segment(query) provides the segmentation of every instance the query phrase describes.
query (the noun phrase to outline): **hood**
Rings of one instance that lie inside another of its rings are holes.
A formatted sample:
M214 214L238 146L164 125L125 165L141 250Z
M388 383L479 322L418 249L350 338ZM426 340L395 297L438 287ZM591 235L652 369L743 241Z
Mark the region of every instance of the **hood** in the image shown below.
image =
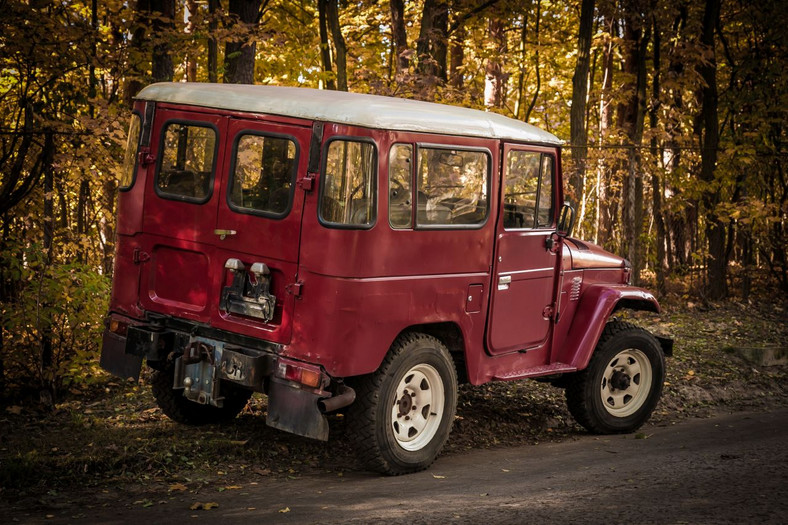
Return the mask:
M569 250L571 257L573 269L598 269L627 268L631 267L630 263L625 259L610 253L598 246L591 243L583 242L573 238L566 238L566 246Z

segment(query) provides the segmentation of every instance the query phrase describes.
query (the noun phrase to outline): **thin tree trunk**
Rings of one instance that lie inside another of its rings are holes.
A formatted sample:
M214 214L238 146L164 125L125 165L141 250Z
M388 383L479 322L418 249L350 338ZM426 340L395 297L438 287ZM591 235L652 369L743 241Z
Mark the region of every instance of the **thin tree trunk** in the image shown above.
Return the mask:
M632 264L633 282L637 285L640 281L640 272L642 268L642 260L640 234L642 230L643 208L643 186L640 149L642 141L645 111L646 72L645 67L645 56L649 30L644 31L642 15L636 12L628 12L625 22L625 39L628 46L625 62L625 72L636 79L633 85L631 80L625 88L629 94L629 98L620 109L620 124L626 135L629 148L626 173L622 189L622 227L624 250L626 256Z
M658 114L660 107L660 34L657 20L654 16L653 23L653 48L654 52L653 59L653 67L652 102L649 115L650 119L650 127L652 131L651 143L652 155L654 159L654 165L651 172L651 184L653 213L656 229L656 256L655 269L657 292L661 295L665 295L665 228L662 209L662 193L660 179L658 173L658 160L661 156L661 152L658 147L657 138Z
M323 71L326 76L326 88L330 90L336 90L336 84L334 76L331 55L331 50L328 36L327 17L327 7L330 0L318 0L318 8L319 30L321 53L321 58Z
M457 27L452 36L452 43L450 51L450 61L449 82L451 86L457 89L462 89L464 85L464 77L465 43L464 41L468 33L463 25Z
M192 50L186 57L186 79L190 82L196 82L197 78L197 63L195 55L197 52ZM195 30L194 18L195 14L199 8L196 0L186 0L185 5L188 12L188 21L185 32L192 35Z
M408 71L410 63L408 55L408 49L406 28L404 16L404 0L390 0L390 5L392 32L392 36L396 59L396 69L397 77Z
M229 0L229 13L238 17L237 25L239 36L225 44L225 64L224 79L225 83L254 84L254 71L256 52L256 44L253 33L258 21L260 12L261 0Z
M446 80L446 69L448 26L448 4L440 0L425 0L422 13L420 30L417 45L418 67L419 72L422 76Z
M327 19L336 53L335 59L337 68L336 81L337 79L337 89L341 91L348 91L346 58L347 54L347 49L345 41L341 31L338 9L337 0L328 0L327 11Z
M727 258L725 252L725 226L717 216L716 209L720 199L719 190L712 189L715 176L719 138L718 107L718 99L716 73L715 37L714 33L717 26L720 13L720 0L706 0L705 4L701 42L710 53L710 57L700 65L700 73L704 82L701 91L702 102L701 109L702 130L701 139L701 167L700 178L706 185L703 200L705 209L706 235L708 243L708 257L707 261L708 281L707 296L713 300L718 300L727 296Z
M535 52L535 63L536 85L532 99L527 109L523 121L528 122L531 114L540 93L541 85L540 62L540 34L541 2L537 1L536 3L535 34L536 43Z
M602 63L602 85L599 104L599 115L598 142L600 147L597 165L597 222L595 242L603 246L608 247L612 226L611 204L608 193L610 176L607 172L609 168L602 153L602 148L607 140L608 131L612 124L612 117L610 93L612 88L613 64L614 49L613 44L613 33L616 22L611 17L609 30L610 36L604 48Z
M175 13L175 0L151 0L152 20L151 29L154 40L151 71L152 69L152 82L167 82L173 80L174 70L171 54L171 46L168 36L174 31L175 25L174 19Z
M517 97L515 102L514 117L515 119L519 119L523 104L522 105L524 94L524 85L526 66L526 54L527 44L526 40L527 32L527 10L525 10L522 16L522 25L520 33L519 51L520 55L519 60L519 69L517 83Z
M570 139L572 146L571 152L574 168L570 181L570 187L575 198L579 202L584 199L584 193L587 152L586 109L588 90L588 77L590 62L590 50L593 26L595 0L582 0L580 23L578 38L578 56L572 81L573 87L570 117ZM584 219L581 214L580 223Z
M219 0L208 0L209 23L208 21L209 33L207 41L207 65L209 82L213 83L217 83L219 78L218 73L218 43L215 35L218 30L217 12L220 7Z
M502 61L505 57L507 50L506 36L503 21L495 17L491 17L488 22L488 36L494 48L494 53L487 59L485 69L486 69L485 82L484 100L486 108L501 108L505 97L506 76L503 71Z

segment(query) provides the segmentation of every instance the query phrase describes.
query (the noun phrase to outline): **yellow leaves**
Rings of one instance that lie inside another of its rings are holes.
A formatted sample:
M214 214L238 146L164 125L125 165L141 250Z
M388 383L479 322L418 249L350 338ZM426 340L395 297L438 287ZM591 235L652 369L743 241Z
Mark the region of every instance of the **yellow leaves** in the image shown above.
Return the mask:
M22 407L20 406L13 405L6 408L6 412L7 412L14 415L20 415L22 411Z
M433 478L436 479L444 479L447 477L442 475L437 475L433 474Z
M290 508L289 507L285 507L285 508L279 510L278 512L281 513L288 513L290 512Z
M219 504L215 502L206 502L208 503L195 502L190 506L190 510L208 510L219 507Z
M175 491L182 492L188 490L187 486L181 483L175 483L171 485L170 486L168 490L170 492L177 492Z

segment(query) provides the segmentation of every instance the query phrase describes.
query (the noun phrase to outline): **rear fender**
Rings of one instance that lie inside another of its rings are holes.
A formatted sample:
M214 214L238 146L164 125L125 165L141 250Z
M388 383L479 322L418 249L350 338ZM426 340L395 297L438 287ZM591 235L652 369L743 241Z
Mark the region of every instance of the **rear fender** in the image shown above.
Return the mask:
M581 298L570 327L566 341L558 351L557 361L569 364L580 370L586 367L608 319L615 310L622 308L650 311L658 313L660 309L659 303L651 293L643 289L626 285L596 284L588 286Z

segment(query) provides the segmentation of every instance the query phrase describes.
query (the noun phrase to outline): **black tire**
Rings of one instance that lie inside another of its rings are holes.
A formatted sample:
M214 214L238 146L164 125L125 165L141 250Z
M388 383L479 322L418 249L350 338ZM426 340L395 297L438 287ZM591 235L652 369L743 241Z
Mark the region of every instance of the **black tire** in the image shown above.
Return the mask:
M151 377L152 392L160 409L171 419L180 423L195 425L221 423L234 419L244 408L254 392L239 388L227 382L221 383L221 394L225 397L221 408L210 405L205 405L194 402L184 397L182 391L173 389L174 371L172 365L160 370L154 370Z
M665 376L665 358L658 341L647 331L629 323L614 321L607 324L586 369L573 375L568 379L565 393L568 407L575 420L591 432L601 434L630 433L641 427L649 418L660 398Z
M349 433L359 458L367 468L389 475L397 475L420 471L430 466L439 454L451 431L457 405L457 379L454 364L445 345L434 337L421 333L409 333L401 336L396 340L380 367L375 373L357 379L354 383L358 399L347 409Z

